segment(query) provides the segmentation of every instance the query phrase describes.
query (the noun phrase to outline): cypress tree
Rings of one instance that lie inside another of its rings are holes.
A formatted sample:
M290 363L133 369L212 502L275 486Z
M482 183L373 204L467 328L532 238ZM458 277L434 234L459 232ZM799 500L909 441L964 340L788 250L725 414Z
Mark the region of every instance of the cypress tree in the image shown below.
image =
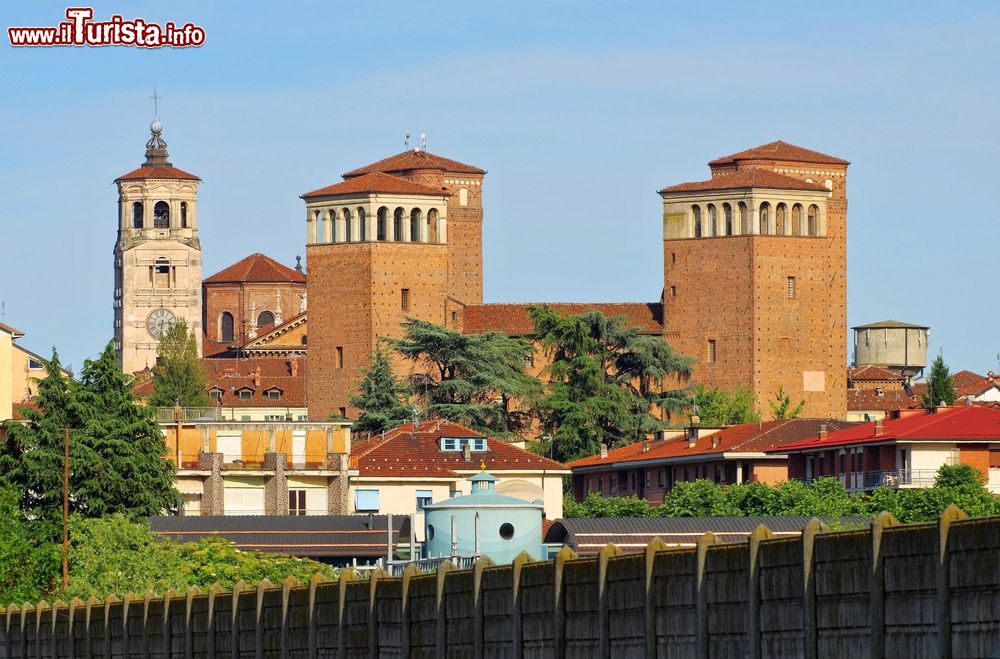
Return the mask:
M952 405L958 396L948 366L943 362L943 357L940 355L933 360L930 373L927 379L927 391L922 398L922 405L926 408L934 407L941 404Z
M410 418L411 410L404 401L406 389L393 375L390 362L384 351L379 349L372 355L369 367L364 376L358 383L359 393L350 399L350 404L363 412L353 426L354 430L376 433L393 428Z

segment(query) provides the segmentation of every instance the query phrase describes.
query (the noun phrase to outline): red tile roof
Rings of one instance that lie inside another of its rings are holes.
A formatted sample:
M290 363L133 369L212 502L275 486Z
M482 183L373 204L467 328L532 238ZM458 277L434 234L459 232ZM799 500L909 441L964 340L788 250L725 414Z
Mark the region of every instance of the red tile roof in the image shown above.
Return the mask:
M904 380L903 376L879 366L870 365L848 368L848 380L855 381L873 382L877 381L892 382L900 382Z
M989 378L967 370L962 370L951 375L956 389L957 397L962 398L968 396L976 397L997 386L997 383Z
M359 176L322 188L300 195L304 199L328 196L365 193L414 194L419 195L448 196L452 194L444 188L436 188L411 181L403 178L380 172L374 172Z
M445 452L440 449L440 438L485 437L481 433L449 421L430 419L418 423L413 433L413 424L405 424L382 435L354 442L351 449L351 467L359 470L360 476L458 477L460 472L478 471L483 463L488 472L517 471L568 471L562 464L493 438L487 438L487 452L472 452L472 460L466 463L461 452Z
M412 149L348 172L343 175L346 179L374 172L401 172L417 170L439 170L452 173L460 173L484 175L486 171L479 168L433 154L424 150Z
M222 407L246 408L251 407L306 407L306 395L305 388L307 368L307 359L297 359L296 376L291 376L290 358L266 357L253 357L249 359L201 359L206 371L210 388L219 388L222 392ZM266 399L262 393L275 387L282 391L282 397L277 400ZM241 389L250 389L252 393L250 400L240 399L236 392Z
M211 284L216 283L300 283L304 284L306 280L305 274L283 265L270 257L259 253L255 253L205 279L203 283Z
M848 161L784 142L779 140L763 145L710 161L709 165L720 165L733 163L742 160L754 160L759 159L824 164L849 165Z
M907 396L902 387L884 389L881 397L875 389L848 389L847 396L848 410L856 412L876 411L889 412L897 410L908 409L921 406L921 397L915 393L912 397Z
M659 194L738 189L763 188L772 189L816 191L829 192L824 186L781 174L765 169L754 168L715 176L710 180L677 184L659 190Z
M830 430L846 428L855 425L849 422L831 419L790 419L737 425L711 432L703 431L691 449L686 434L663 440L648 442L649 447L646 451L642 441L619 448L609 450L606 458L596 455L574 461L566 465L572 469L584 467L607 466L620 463L714 455L730 452L748 452L757 453L779 448L790 443L818 434L821 425L825 424Z
M534 326L528 313L528 308L546 306L564 316L580 314L596 310L607 316L622 316L630 325L638 327L646 334L661 334L663 330L663 311L662 304L656 303L521 303L517 304L490 304L466 306L463 311L463 332L468 333L478 333L492 331L502 332L510 336L522 336L531 335L534 331Z
M139 180L150 179L179 179L200 181L201 179L195 175L171 166L156 166L144 165L117 178L115 181Z
M924 413L919 412L897 419L884 419L882 433L875 435L875 422L861 424L829 434L824 440L814 437L782 447L781 452L825 449L847 445L901 441L980 441L989 440L1000 442L1000 410L977 406L944 407Z

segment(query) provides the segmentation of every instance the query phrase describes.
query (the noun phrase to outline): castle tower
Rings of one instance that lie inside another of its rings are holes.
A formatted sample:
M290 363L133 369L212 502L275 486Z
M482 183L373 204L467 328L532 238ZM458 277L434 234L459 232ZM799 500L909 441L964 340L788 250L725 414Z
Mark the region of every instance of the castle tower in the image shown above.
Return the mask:
M769 403L780 386L794 404L806 401L800 416L846 418L846 185L847 161L778 141L709 162L711 180L676 185L659 190L663 199L665 339L677 350L696 358L694 381L730 390L746 386L756 395L757 409L765 419L773 416Z
M151 136L146 145L146 158L141 167L117 178L119 225L115 249L114 329L119 363L124 371L130 373L155 365L159 340L178 319L184 319L195 334L201 355L201 252L197 226L197 190L200 180L197 176L173 167L168 160L167 144L162 137L163 126L158 118L150 124Z
M462 305L482 302L482 218L481 187L485 171L420 150L408 151L345 174L342 182L301 195L306 203L310 366L307 384L307 399L312 419L353 413L348 401L380 338L401 336L401 324L407 316L455 327Z

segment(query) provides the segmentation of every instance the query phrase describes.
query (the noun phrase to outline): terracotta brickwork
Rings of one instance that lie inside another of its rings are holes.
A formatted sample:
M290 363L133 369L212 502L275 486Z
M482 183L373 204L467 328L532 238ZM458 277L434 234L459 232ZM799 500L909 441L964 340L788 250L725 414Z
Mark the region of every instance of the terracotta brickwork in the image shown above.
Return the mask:
M985 478L989 476L990 457L989 452L990 445L986 444L968 444L960 447L960 462L971 466L978 470Z
M309 270L310 366L307 382L307 398L311 418L321 420L345 408L349 414L355 413L347 403L380 337L401 337L401 323L407 316L444 324L446 312L448 257L446 244L369 242L314 245L307 248ZM403 289L408 290L409 311L403 309ZM403 372L397 363L397 376Z
M212 341L221 342L222 315L226 311L234 316L234 343L239 344L242 333L244 343L262 332L257 329L257 320L261 313L269 312L277 319L285 320L298 314L302 303L301 295L306 292L306 285L302 283L220 283L203 285L204 307L204 324L206 337Z
M789 197L789 209L799 194L817 194L806 190L756 190L751 183L745 193L753 208L752 233L678 239L677 204L669 206L685 186L664 189L665 199L664 282L664 338L675 348L697 359L693 381L726 389L747 386L756 394L758 411L766 418L773 416L768 402L780 386L795 404L804 399L803 417L846 418L846 162L779 143L735 155L735 161L722 160L711 163L713 178L742 171L763 169L830 190L822 200L815 200L823 210L817 235L774 235L776 201ZM721 205L719 193L707 182L688 185L695 190L687 197ZM759 206L753 196L770 201L771 227L765 235L759 227ZM772 159L766 154L790 152L796 157L811 158L816 162Z

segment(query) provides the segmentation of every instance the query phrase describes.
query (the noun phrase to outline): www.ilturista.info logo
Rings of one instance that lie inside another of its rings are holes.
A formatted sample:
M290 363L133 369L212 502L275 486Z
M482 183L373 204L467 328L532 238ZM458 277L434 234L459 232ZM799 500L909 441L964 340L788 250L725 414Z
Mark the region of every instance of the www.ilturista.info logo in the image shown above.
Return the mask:
M66 20L53 27L9 27L7 31L11 45L17 47L66 46L134 46L146 48L170 47L174 48L197 47L205 43L205 29L189 22L179 27L174 21L161 25L138 18L127 20L120 15L114 15L107 21L93 21L93 9L89 7L72 7L65 10Z

